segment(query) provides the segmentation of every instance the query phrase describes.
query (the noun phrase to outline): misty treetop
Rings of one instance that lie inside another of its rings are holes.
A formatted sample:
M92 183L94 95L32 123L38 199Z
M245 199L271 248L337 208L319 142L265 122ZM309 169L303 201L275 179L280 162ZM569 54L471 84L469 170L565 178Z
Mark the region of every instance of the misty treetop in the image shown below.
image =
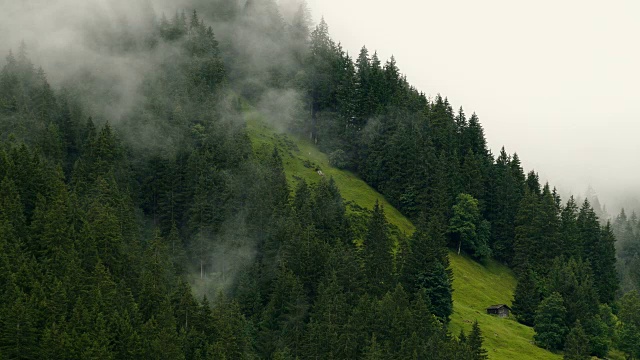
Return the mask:
M126 38L131 47L119 46L120 51L136 53L135 47L174 47L175 55L159 52L154 60L160 72L146 75L140 86L141 101L111 122L104 112L91 117L95 93L83 94L96 83L67 84L60 90L51 89L44 74L29 61L26 48L8 56L0 81L2 134L0 152L0 238L1 258L0 355L10 358L238 358L360 358L372 353L385 357L427 356L442 348L442 359L453 359L455 354L468 354L482 342L466 345L448 336L444 327L451 313L450 274L442 242L428 240L436 231L415 240L428 253L439 254L439 260L419 259L420 253L414 255L415 267L426 262L438 270L433 280L424 281L401 274L421 273L401 257L392 256L394 244L381 206L363 218L347 215L340 193L331 179L312 186L300 183L292 196L278 151L253 151L241 121L242 104L231 92L236 83L225 64L223 51L212 28L195 12L160 18L154 35L140 42L135 33ZM352 228L367 228L366 240L358 246ZM250 16L251 5L237 16ZM151 143L157 135L164 141Z

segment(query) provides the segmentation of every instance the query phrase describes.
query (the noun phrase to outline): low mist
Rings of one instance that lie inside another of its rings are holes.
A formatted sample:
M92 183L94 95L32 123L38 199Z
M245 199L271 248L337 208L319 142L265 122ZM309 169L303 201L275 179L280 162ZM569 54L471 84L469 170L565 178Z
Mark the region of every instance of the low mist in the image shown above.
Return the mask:
M164 80L167 65L183 55L184 49L179 42L167 42L158 40L158 27L163 22L170 22L181 16L190 22L194 9L198 12L199 19L206 27L211 26L219 46L226 73L226 83L207 99L215 113L202 115L239 126L243 123L239 97L250 99L264 119L281 132L304 110L303 96L290 84L274 83L274 73L287 68L287 78L295 78L301 67L300 56L306 49L306 43L290 33L289 24L301 8L302 1L293 0L283 1L278 9L267 2L217 1L185 0L176 1L76 0L0 0L0 52L3 56L24 54L37 68L41 66L54 90L79 103L85 116L90 117L98 124L108 122L119 130L119 137L129 144L131 150L148 157L173 158L172 150L181 140L171 120L153 117L159 112L148 111L149 106L169 106L171 102L157 103L164 94L155 94L153 99L147 98L149 90ZM251 264L256 252L256 242L247 231L246 211L240 210L237 214L231 215L217 231L194 234L190 241L206 241L210 254L205 258L207 275L194 268L192 284L197 294L214 296L220 291L228 290L240 270ZM188 109L171 109L177 116ZM282 42L283 34L290 42ZM312 24L307 16L307 27ZM214 7L221 11L211 12Z

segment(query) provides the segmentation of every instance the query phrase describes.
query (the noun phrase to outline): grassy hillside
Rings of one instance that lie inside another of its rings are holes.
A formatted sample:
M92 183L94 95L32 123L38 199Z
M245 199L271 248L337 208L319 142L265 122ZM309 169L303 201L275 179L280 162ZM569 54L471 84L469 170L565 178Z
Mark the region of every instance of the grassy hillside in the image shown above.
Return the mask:
M485 310L487 306L494 304L511 304L516 281L510 269L493 261L484 264L480 264L464 256L460 256L455 253L450 253L450 260L454 275L454 280L453 284L454 312L452 316L450 329L453 334L457 334L462 327L468 332L471 328L473 321L477 319L485 338L485 347L488 351L490 359L562 359L560 355L553 354L532 344L534 332L532 328L520 324L513 318L504 319L488 315Z
M519 324L513 319L503 319L487 315L484 309L489 305L501 303L510 304L516 282L511 270L492 261L484 265L450 252L450 258L454 276L454 313L451 320L451 332L457 335L462 327L468 333L474 320L478 320L485 338L485 346L489 353L490 359L558 359L562 357L539 348L532 344L533 329ZM256 113L247 113L247 121L249 134L255 151L270 151L277 145L282 157L288 180L293 186L302 178L308 183L315 183L323 177L318 173L318 169L327 177L333 177L345 200L350 204L349 211L356 211L359 207L371 209L377 200L384 205L386 215L390 223L396 227L399 232L409 235L414 231L414 225L392 206L379 194L354 174L331 167L325 154L321 152L310 142L275 132L272 128L260 120Z

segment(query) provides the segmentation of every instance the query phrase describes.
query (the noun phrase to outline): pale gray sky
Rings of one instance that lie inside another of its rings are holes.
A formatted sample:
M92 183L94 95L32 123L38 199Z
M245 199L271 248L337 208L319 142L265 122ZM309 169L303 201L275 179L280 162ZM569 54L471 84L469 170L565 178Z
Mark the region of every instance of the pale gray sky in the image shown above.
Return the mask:
M503 144L509 152L518 152L526 169L535 168L542 177L566 193L582 194L590 183L603 198L614 206L621 189L640 193L640 13L640 0L585 1L563 0L516 1L512 0L383 1L373 0L308 0L316 22L324 15L334 39L354 56L365 43L370 51L377 50L383 60L394 54L401 70L418 89L433 97L438 93L447 96L456 109L462 104L466 113L477 112L485 129L489 145L496 154Z

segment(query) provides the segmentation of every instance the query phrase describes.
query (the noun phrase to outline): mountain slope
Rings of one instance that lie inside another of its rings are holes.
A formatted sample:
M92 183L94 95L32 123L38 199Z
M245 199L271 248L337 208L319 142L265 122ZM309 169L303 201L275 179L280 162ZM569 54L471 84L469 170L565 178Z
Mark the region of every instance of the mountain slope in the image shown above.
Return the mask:
M453 286L454 312L451 318L450 330L452 334L457 335L462 327L468 333L474 320L478 320L485 339L484 344L489 353L490 359L560 359L561 355L557 355L533 345L533 329L518 323L513 317L506 319L500 318L486 314L486 307L493 304L511 304L516 284L516 280L510 269L494 261L490 261L486 264L480 264L467 257L450 252L449 256L454 276Z
M516 284L515 276L508 268L493 261L483 265L461 255L450 253L450 260L454 275L454 312L451 318L450 331L456 336L462 328L468 333L473 322L477 319L484 334L485 346L491 359L560 359L561 356L546 351L533 345L533 329L519 324L513 318L503 319L487 315L484 309L489 305L501 303L510 304ZM283 160L288 181L293 185L302 178L308 183L315 183L324 176L333 178L347 203L350 213L357 212L359 208L371 209L377 200L384 205L386 215L389 222L396 227L396 231L409 235L415 230L413 224L385 200L385 198L352 173L334 168L329 165L328 157L308 141L279 133L260 119L260 114L249 110L246 114L248 132L255 151L271 151L276 145Z

